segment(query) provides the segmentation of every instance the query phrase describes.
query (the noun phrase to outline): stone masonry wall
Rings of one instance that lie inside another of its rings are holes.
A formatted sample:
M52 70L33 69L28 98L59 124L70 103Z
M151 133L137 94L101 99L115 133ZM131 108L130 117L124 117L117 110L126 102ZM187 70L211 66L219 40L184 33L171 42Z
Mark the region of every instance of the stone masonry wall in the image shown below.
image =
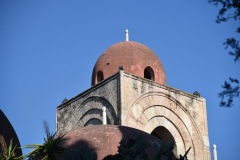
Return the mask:
M107 114L107 120L108 124L119 124L119 109L118 105L119 101L119 78L118 74L113 76L106 80L94 86L82 93L57 107L57 133L62 134L74 129L78 127L82 127L87 125L102 124L102 107L105 106Z
M120 73L121 95L121 125L127 126L139 129L144 131L150 133L157 127L162 126L166 128L173 136L176 144L177 155L181 154L183 155L189 147L192 147L187 157L192 160L210 160L209 144L208 135L207 121L205 99L166 86L155 83L152 81L145 79L123 72Z

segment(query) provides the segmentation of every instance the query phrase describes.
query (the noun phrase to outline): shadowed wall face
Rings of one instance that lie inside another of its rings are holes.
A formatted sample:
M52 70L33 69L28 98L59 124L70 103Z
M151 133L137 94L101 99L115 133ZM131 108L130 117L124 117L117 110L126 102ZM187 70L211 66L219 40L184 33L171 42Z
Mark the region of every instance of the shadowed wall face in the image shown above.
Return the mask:
M119 113L120 110L119 105L120 101L119 99L120 95L119 94L120 92L118 88L119 80L117 74L106 81L104 81L84 92L80 94L68 101L60 105L57 109L57 130L58 134L63 134L76 128L91 125L102 124L102 108L106 106L107 120L107 124L115 125L120 124L120 120Z

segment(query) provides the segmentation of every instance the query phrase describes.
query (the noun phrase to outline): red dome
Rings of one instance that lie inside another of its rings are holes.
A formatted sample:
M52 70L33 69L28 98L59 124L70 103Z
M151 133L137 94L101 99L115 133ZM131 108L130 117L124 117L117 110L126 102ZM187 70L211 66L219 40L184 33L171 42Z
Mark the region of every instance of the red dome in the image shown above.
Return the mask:
M153 51L149 48L142 44L136 42L130 41L124 41L126 42L121 42L113 45L106 50L99 58L96 63L93 70L92 77L92 85L94 85L103 80L111 76L119 71L119 67L122 66L124 67L124 71L135 75L144 78L150 79L158 83L162 84L166 84L166 78L163 66L160 61L159 59Z
M66 148L67 149L73 150L77 152L87 148L88 150L97 154L97 158L98 160L102 160L105 156L110 155L114 155L118 153L118 147L120 146L119 142L124 138L126 140L133 139L137 139L138 135L139 136L143 139L141 140L148 142L153 142L151 143L157 142L158 144L162 144L161 140L145 132L132 128L124 126L110 125L91 125L93 126L88 126L81 128L80 128L67 132L64 136L67 140L63 142L62 147ZM150 156L154 156L156 153L156 149L155 147L147 146L145 152Z

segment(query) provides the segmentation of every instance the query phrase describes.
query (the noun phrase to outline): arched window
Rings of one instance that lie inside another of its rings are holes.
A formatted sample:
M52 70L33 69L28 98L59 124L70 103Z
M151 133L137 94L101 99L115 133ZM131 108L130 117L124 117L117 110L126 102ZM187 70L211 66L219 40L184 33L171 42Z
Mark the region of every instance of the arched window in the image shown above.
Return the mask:
M104 76L102 71L98 71L97 74L97 83L102 82L100 81L104 80Z
M149 67L149 66L145 68L144 71L144 78L149 79L154 81L155 80L154 77L154 73L151 67Z

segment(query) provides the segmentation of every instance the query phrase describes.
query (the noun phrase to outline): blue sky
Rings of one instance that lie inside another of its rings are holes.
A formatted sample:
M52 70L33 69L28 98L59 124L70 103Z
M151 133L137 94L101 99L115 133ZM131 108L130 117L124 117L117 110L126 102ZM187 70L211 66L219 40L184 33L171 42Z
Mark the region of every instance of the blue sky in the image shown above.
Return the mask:
M0 107L9 119L17 132L21 145L42 143L44 134L42 125L43 119L48 122L52 131L55 131L56 108L64 99L73 97L90 87L92 70L97 58L111 45L124 40L124 32L126 28L129 30L130 40L142 43L149 47L157 54L164 66L167 78L167 85L191 93L197 91L207 100L207 110L209 134L212 151L212 144L217 144L218 154L218 159L235 159L239 158L240 126L240 104L239 99L235 101L235 105L231 108L225 108L219 107L219 99L217 95L221 90L221 85L230 76L240 79L239 69L240 63L234 63L233 58L228 55L222 44L227 37L236 36L235 30L238 24L232 21L216 25L215 20L219 9L205 1L188 0L178 1L159 1L155 0L150 2L133 0L112 1L108 0L100 1L53 1L44 0L40 1L13 1L1 0L0 5Z

